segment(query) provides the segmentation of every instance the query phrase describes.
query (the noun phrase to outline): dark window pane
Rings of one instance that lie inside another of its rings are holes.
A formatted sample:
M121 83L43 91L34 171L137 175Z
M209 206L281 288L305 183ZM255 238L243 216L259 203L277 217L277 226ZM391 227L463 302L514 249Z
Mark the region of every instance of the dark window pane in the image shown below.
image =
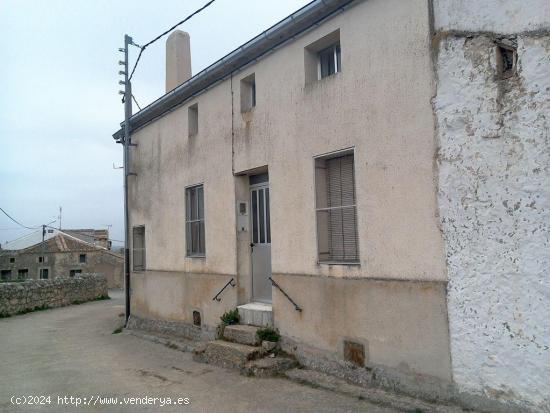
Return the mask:
M335 73L334 49L334 46L331 47L319 52L319 56L321 69L321 78L331 75Z
M263 189L258 191L259 197L259 221L260 235L259 242L261 243L265 243L265 226L264 205L264 191Z
M198 208L197 215L198 219L202 219L204 216L204 201L203 188L202 186L198 188L197 187L197 192Z
M188 257L190 254L191 256L191 224L192 223L188 222L186 224L186 247Z
M253 239L253 243L258 243L258 215L257 194L259 192L255 190L251 192L252 194L252 225Z
M265 188L266 210L266 220L267 228L266 226L267 239L266 243L271 243L270 230L270 211L269 192L269 188Z
M188 215L188 219L191 220L196 220L197 218L197 199L196 188L188 188L189 208Z
M200 222L192 222L191 225L191 253L194 254L198 254L199 250L198 252L199 240Z
M199 253L203 255L204 253L205 255L205 232L204 221L201 221L199 224Z
M340 45L337 45L336 47L336 51L337 63L336 72L340 72L341 70L341 52Z

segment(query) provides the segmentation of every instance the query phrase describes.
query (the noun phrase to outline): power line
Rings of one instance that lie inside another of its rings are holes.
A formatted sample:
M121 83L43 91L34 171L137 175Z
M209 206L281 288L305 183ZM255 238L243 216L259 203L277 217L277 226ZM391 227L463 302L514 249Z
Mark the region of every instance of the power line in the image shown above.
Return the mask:
M0 207L0 211L4 213L7 217L15 223L24 228L32 230L41 228L39 227L29 227L25 225L22 224L9 215L7 212Z
M141 107L137 101L134 95L132 93L132 98L134 102L135 102L138 107L139 110L141 110Z
M146 48L180 25L184 23L211 5L216 0L209 0L205 5L198 9L194 12L181 21L176 24L158 36L149 42L142 46L137 46L140 47L140 52L138 56L134 66L128 79L129 82L132 78L140 59L143 52Z

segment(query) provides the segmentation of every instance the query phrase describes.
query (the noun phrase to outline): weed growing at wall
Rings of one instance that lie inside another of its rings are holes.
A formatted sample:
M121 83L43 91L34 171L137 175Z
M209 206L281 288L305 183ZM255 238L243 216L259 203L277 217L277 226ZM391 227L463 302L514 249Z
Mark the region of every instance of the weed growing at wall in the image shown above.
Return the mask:
M257 330L256 334L259 340L264 341L274 342L278 342L280 338L280 336L279 332L271 327L264 327L266 328L261 328Z

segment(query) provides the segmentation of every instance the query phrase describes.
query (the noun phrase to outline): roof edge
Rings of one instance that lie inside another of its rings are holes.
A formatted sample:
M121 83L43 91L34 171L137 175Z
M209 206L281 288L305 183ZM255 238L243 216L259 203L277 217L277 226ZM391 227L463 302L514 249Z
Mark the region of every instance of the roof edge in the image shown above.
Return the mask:
M337 12L342 11L351 4L361 0L314 0L285 18L201 71L171 91L162 96L135 114L130 119L130 127L133 131L143 126L162 115L221 80L277 47L331 16ZM122 141L124 134L124 121L119 130L113 134L113 138L118 142Z

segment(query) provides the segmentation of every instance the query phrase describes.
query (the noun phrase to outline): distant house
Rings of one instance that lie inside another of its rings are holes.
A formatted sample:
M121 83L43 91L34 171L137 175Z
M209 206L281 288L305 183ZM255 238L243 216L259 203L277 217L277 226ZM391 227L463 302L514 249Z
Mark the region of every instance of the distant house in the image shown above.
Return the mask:
M101 273L106 276L109 288L118 288L122 287L123 261L123 256L109 250L108 231L104 230L53 230L45 240L20 249L6 249L0 250L0 280L5 281L32 279L48 279L64 277L74 277L84 273ZM95 243L94 239L96 235L101 237ZM12 243L7 244L11 248L16 245Z

